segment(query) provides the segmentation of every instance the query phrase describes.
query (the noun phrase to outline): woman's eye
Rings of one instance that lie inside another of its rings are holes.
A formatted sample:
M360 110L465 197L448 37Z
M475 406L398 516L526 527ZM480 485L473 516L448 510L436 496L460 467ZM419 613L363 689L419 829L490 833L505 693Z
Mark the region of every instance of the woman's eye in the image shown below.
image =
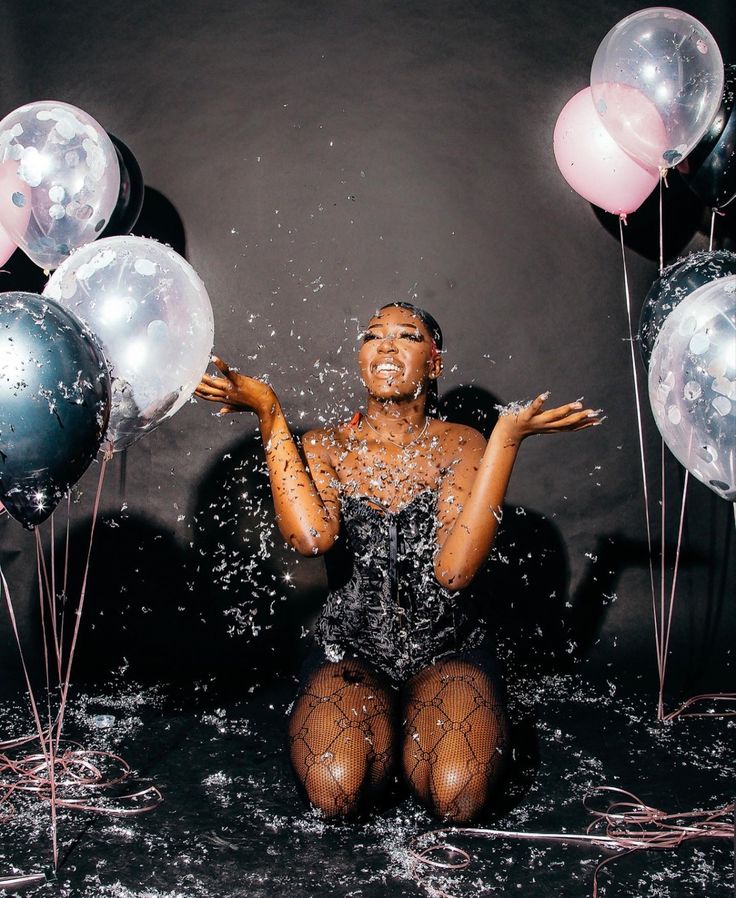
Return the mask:
M371 340L375 340L377 338L376 335L370 332L366 332L361 335L361 342L365 343Z
M423 340L422 335L414 332L409 332L399 335L403 338L408 339L415 342L422 342Z

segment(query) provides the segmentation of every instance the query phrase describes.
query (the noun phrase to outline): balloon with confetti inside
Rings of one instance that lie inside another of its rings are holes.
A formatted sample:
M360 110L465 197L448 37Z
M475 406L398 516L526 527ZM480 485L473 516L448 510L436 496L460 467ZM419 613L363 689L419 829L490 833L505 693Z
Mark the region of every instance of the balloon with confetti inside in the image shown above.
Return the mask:
M705 284L683 300L664 322L652 352L649 371L649 396L656 423L667 446L690 473L728 501L736 501L736 274Z
M604 125L618 145L632 157L643 164L657 168L669 168L681 162L697 144L711 123L719 107L724 81L724 68L721 53L713 36L704 25L688 13L668 7L655 7L637 11L620 21L608 32L596 52L591 71L591 86L596 109ZM646 124L655 116L662 122L662 133ZM650 110L641 118L644 108Z
M112 379L112 403L109 428L105 439L116 452L124 449L172 415L189 399L207 367L214 339L213 313L205 286L189 263L169 247L150 239L132 236L119 236L102 239L77 251L56 270L43 292L75 313L97 336L110 366Z
M94 240L101 234L119 199L120 170L116 151L105 130L86 112L68 104L56 101L42 101L28 104L13 111L0 122L0 167L4 171L0 180L0 222L17 245L40 267L50 270L56 268L73 250Z
M52 301L32 293L13 292L0 294L0 500L10 515L30 529L50 515L58 503L89 466L98 451L107 423L110 405L110 387L108 370L102 354L94 339L75 316Z
M657 278L648 292L641 310L638 331L640 352L645 365L648 366L655 340L667 316L689 295L701 287L719 278L736 275L736 253L726 250L702 251L694 252L670 265Z

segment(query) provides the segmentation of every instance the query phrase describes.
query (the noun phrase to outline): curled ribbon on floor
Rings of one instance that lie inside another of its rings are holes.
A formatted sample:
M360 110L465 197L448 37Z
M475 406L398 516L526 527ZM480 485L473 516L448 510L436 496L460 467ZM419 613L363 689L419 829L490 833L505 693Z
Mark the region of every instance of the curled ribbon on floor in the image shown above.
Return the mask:
M593 874L592 897L598 898L598 874L604 866L634 851L674 849L688 840L721 838L733 841L735 837L734 820L736 805L731 803L716 809L669 813L647 805L632 793L615 787L601 786L584 796L583 805L594 818L584 833L558 833L524 832L465 827L437 829L413 838L407 847L412 861L412 875L416 882L437 898L457 898L450 893L429 883L421 867L449 871L460 871L470 866L472 858L468 851L444 841L449 837L465 837L490 839L503 838L516 840L594 845L617 853L599 862ZM597 797L606 797L609 803L602 809L594 808L593 803Z
M48 750L23 755L20 751L38 743L38 736L34 735L0 742L0 824L9 821L15 813L11 800L15 795L25 794L53 804L55 808L88 812L113 817L128 817L152 811L164 800L160 792L155 786L136 781L127 762L111 752L88 750L74 742L64 740L53 752L54 773L53 782L48 769ZM0 876L0 889L7 892L42 884L48 879L43 872L23 875Z

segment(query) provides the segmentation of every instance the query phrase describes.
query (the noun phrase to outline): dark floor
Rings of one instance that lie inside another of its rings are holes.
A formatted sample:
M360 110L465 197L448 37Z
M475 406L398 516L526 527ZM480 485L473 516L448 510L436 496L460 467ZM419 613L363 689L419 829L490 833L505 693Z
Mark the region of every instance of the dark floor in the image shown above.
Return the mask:
M453 838L453 843L467 847L476 859L466 872L429 879L429 888L413 880L407 846L411 838L437 825L408 798L383 815L363 824L329 825L301 804L282 750L285 716L293 691L292 683L258 689L238 704L217 701L204 686L185 700L155 689L138 689L123 679L102 689L75 694L69 716L68 733L87 747L113 748L161 789L166 801L153 812L136 818L112 819L75 812L62 815L59 825L62 861L57 880L21 891L23 895L74 898L217 898L266 896L364 898L447 894L459 898L487 894L537 896L589 896L600 849L575 846ZM589 788L606 784L629 789L651 805L670 811L721 806L732 800L736 791L736 719L691 719L664 725L655 723L652 683L625 689L600 679L594 684L583 673L520 678L514 689L517 724L516 770L502 814L483 822L488 827L537 832L583 832L589 821L580 801ZM702 840L671 851L638 853L616 861L600 874L601 895L644 898L724 897L733 895L733 843ZM0 876L50 869L48 808L18 800L15 817L0 828ZM17 736L29 729L30 718L20 700L0 717L2 738ZM93 726L99 714L115 715L111 730Z

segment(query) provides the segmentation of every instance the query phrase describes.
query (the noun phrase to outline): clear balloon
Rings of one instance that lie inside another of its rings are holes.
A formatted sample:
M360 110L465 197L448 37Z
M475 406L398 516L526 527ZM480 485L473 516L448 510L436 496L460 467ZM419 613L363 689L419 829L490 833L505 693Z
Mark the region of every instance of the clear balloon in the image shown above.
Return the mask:
M28 185L17 176L17 164L12 161L0 163L0 203L3 197L15 197L15 202L11 202L6 211L6 219L8 227L0 222L0 257L3 263L8 260L17 247L16 241L13 237L12 233L25 233L27 229L31 211L30 192Z
M110 381L104 358L94 339L75 316L52 301L31 293L14 292L0 294L0 499L10 515L29 529L45 520L74 483L80 478L96 455L106 428L110 406Z
M651 355L649 374L649 396L656 423L667 446L688 471L727 501L736 501L736 274L705 285L683 300L664 322Z
M563 176L573 189L590 202L613 214L625 215L636 210L653 191L660 176L656 168L647 168L629 157L616 143L602 124L594 105L590 88L586 88L571 98L558 117L554 133L554 148L555 158Z
M213 315L207 291L193 268L172 249L153 240L130 235L102 239L75 252L50 278L43 293L71 310L96 334L111 368L112 382L112 406L106 439L116 451L123 450L176 412L192 394L208 364L214 337Z
M669 168L679 163L696 145L711 123L721 101L724 77L723 61L718 46L710 32L695 18L677 9L657 7L638 11L619 22L606 36L596 52L591 71L591 85L596 109L609 133L626 152L642 163L659 168ZM619 86L629 87L628 91L619 91Z
M15 243L0 224L0 265L5 264L12 255L17 247Z
M102 127L89 115L76 107L56 101L40 101L20 107L0 121L0 165L7 170L7 176L0 176L0 221L17 245L37 264L45 269L55 269L75 249L92 241L102 232L118 200L120 180L118 158L112 142Z
M639 345L644 364L648 367L654 343L667 317L679 304L685 298L704 285L720 278L736 274L736 253L725 250L695 252L667 267L655 281L648 292L641 310L639 324Z

